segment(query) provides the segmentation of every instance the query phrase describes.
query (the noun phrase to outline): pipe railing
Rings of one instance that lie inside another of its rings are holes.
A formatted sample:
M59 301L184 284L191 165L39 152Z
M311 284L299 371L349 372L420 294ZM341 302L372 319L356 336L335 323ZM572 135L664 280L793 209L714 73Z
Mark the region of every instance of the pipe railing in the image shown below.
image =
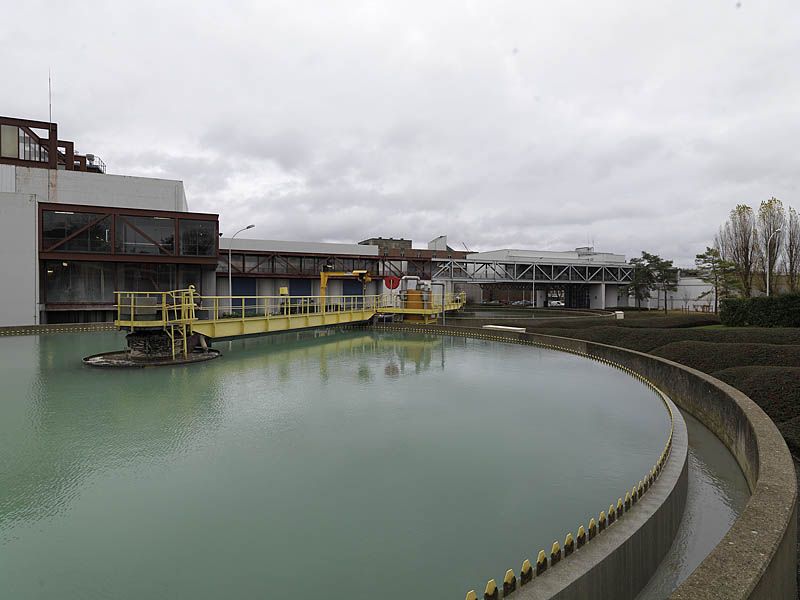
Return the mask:
M402 295L374 295L278 296L200 296L193 287L185 289L160 292L115 292L118 326L132 328L149 328L203 321L216 321L255 318L262 319L330 314L359 311L368 312L416 311L434 313L461 308L466 302L465 292L446 294L444 298L435 294L425 295L422 307L410 308L406 307L408 298Z

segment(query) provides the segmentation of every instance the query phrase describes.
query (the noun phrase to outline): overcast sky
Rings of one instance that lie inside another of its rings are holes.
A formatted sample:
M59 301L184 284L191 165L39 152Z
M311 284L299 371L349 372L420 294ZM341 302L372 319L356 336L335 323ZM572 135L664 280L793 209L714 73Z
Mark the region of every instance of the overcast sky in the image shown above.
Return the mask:
M593 243L597 249L635 255L644 249L689 265L736 203L755 204L774 195L799 209L800 87L800 4L795 0L547 1L301 2L27 2L4 3L0 42L4 80L0 90L0 114L47 120L47 69L53 72L53 118L63 139L75 140L77 152L93 152L105 160L110 173L182 179L192 210L219 213L223 232L255 222L249 237L350 242L373 236L412 238L420 247L437 235L448 234L451 246L478 250L508 247L560 250Z

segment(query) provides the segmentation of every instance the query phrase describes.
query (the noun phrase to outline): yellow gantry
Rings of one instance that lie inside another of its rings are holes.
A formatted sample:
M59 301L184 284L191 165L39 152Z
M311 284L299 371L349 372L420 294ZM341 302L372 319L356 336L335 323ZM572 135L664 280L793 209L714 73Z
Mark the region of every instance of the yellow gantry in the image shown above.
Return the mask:
M130 331L160 329L166 330L172 340L174 354L187 352L187 336L196 333L214 339L260 334L367 321L377 314L400 314L421 316L426 322L444 312L461 309L466 302L465 293L438 295L431 294L429 300L421 306L408 307L402 298L378 295L342 296L200 296L191 286L186 289L163 292L115 292L117 312L116 327Z

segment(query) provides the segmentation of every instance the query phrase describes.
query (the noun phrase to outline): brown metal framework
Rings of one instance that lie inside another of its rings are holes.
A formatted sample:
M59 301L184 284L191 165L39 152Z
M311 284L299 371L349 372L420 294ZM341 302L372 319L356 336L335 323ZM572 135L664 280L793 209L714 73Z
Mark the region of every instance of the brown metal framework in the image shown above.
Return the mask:
M216 265L219 250L218 237L218 214L167 211L53 203L40 203L38 214L38 238L39 258L45 260L70 260L111 262L166 263L180 264ZM212 254L207 256L180 255L180 220L189 220L214 222L214 249ZM43 232L43 214L48 211L98 214L98 217L63 239L48 247L44 247ZM111 219L110 253L66 251L58 249L93 226L107 218ZM174 222L174 247L171 252L124 217L154 217L171 218ZM158 247L163 254L130 254L116 251L116 234L117 224L120 220Z
M89 164L85 155L76 154L74 150L74 141L58 140L58 127L56 123L0 116L0 124L15 127L25 132L42 149L47 151L47 160L32 160L21 157L0 157L0 164L8 164L17 166L53 169L61 168L68 170L88 171L101 173L105 172L105 164ZM46 136L36 132L45 130Z
M327 269L338 271L366 270L372 275L376 277L414 275L430 279L433 264L429 258L392 258L370 255L324 254L277 252L240 251L231 253L231 273L238 277L273 278L318 278L320 272ZM228 273L228 251L220 251L217 273L221 275Z

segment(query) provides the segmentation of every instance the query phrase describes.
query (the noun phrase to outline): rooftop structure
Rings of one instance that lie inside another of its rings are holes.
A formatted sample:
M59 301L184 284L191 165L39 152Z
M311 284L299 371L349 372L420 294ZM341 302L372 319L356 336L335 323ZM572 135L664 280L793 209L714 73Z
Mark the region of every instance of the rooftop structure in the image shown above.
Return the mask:
M80 155L75 152L73 141L58 140L58 127L56 123L0 116L0 164L51 169L73 170L97 173L105 173L106 169L105 163L93 154Z
M515 249L504 249L467 254L467 258L477 260L494 260L502 262L521 263L537 263L541 262L556 263L561 262L583 264L626 264L626 259L625 255L602 252L596 252L593 247L579 247L572 251L561 252Z

